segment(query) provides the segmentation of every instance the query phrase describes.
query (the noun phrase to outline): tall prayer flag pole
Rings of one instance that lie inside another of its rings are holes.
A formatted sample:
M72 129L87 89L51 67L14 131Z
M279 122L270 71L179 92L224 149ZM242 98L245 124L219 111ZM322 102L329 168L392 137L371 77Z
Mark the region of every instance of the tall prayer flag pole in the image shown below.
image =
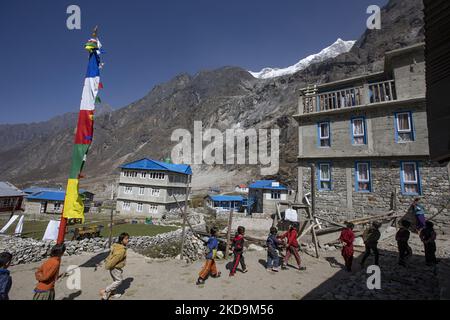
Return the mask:
M92 143L93 137L94 118L95 104L98 99L98 90L103 87L100 81L100 76L101 62L100 58L102 46L98 38L98 27L95 27L91 39L85 44L85 48L89 53L89 61L83 89L77 127L76 129L72 157L72 162L66 192L64 205L59 228L57 243L60 244L64 242L65 232L68 219L80 219L84 222L84 207L83 200L79 192L79 181L86 159L87 154Z

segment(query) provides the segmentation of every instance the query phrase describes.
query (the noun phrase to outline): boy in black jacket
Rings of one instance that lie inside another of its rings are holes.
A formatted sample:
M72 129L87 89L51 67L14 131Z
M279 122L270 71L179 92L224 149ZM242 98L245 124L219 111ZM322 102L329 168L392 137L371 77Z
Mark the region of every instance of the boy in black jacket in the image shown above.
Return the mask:
M237 267L240 262L242 269L242 273L246 273L248 270L245 264L245 260L243 256L244 242L245 228L241 226L239 226L237 230L237 233L235 237L232 241L232 245L234 257L233 265L231 270L229 276L234 276L236 272Z
M374 264L378 266L379 264L379 252L377 247L378 243L379 238L380 240L381 234L379 228L381 227L381 223L374 221L376 222L373 222L371 227L364 231L363 236L363 238L365 246L365 253L360 263L362 268L363 266L364 268L364 264L367 259L370 255L373 251L375 258Z
M399 255L399 260L398 264L402 266L406 266L406 263L405 259L410 256L412 255L412 250L408 243L410 237L410 233L409 229L411 225L410 221L405 220L401 220L401 226L397 233L396 234L396 240L398 245Z

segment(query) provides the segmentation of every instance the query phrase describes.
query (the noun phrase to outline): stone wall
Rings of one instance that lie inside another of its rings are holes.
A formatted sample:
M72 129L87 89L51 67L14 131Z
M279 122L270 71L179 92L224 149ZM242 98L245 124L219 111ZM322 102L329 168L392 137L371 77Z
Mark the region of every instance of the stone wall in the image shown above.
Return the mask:
M29 238L24 239L16 237L2 236L0 239L0 252L6 251L13 254L13 258L12 265L22 264L41 261L49 256L51 248L56 243L53 241L40 241ZM181 239L181 229L151 237L147 236L135 237L131 237L127 247L137 252L142 253L150 248L159 246L163 248L163 245L172 245L180 243ZM66 241L66 256L77 255L85 253L99 253L108 248L108 238L92 238L78 241ZM186 240L184 248L184 255L187 261L194 261L204 257L204 245L202 241L198 239L188 230L186 233ZM114 237L113 242L118 240Z
M391 193L396 192L397 213L406 213L415 196L401 194L400 169L400 160L380 159L370 161L372 186L372 192L367 193L355 192L355 159L351 160L337 160L331 161L332 191L316 191L316 207L318 213L336 220L342 220L355 218L373 214L387 213L391 207ZM427 216L430 217L441 210L443 211L433 220L437 222L437 228L443 230L450 231L450 210L449 206L450 196L450 190L448 172L446 166L424 160L421 160L419 168L422 190L421 200L427 211ZM303 187L304 193L310 192L310 169L307 161L299 161L303 174Z

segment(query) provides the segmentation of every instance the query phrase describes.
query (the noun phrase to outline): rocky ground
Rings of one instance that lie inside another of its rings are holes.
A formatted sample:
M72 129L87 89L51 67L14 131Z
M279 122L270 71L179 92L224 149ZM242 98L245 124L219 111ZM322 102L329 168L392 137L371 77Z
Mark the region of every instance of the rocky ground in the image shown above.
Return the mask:
M431 300L443 298L449 298L447 290L448 290L450 275L450 240L445 236L440 236L437 241L438 249L437 257L441 260L436 270L425 265L423 246L416 234L411 235L410 245L413 251L413 256L408 260L407 267L402 267L398 265L397 245L393 237L389 237L379 243L380 254L381 284L381 290L368 290L366 283L369 275L366 273L367 269L362 269L359 264L360 259L363 253L363 247L356 248L355 257L360 256L355 260L353 272L348 274L336 281L332 281L333 285L328 288L325 293L320 287L307 298L316 299L336 299L341 300L356 299L368 299L385 300L410 299ZM374 261L370 257L366 263L366 267ZM344 270L340 273L346 273Z
M387 238L380 243L381 290L369 290L366 285L368 275L358 265L362 248L357 248L353 273L348 273L342 270L342 260L339 250L331 246L320 250L321 256L318 260L307 253L313 253L311 245L304 246L301 255L306 271L298 271L292 268L276 273L266 271L264 265L267 253L254 245L245 253L246 261L250 271L245 274L238 272L234 278L229 278L227 268L231 260L218 260L218 267L224 276L218 279L208 279L205 285L196 286L195 282L204 260L187 263L178 259L156 259L145 257L130 250L127 265L124 272L124 282L120 290L123 294L122 299L291 299L388 299L392 300L405 299L431 299L448 298L449 264L450 241L441 235L438 239L440 264L436 276L430 268L425 266L422 248L417 236L413 234L411 243L414 253L407 268L397 266L397 253L392 238ZM106 286L110 282L109 273L97 264L106 256L107 252L85 253L64 257L61 270L65 272L68 267L79 269L81 273L81 290L68 289L66 278L61 280L56 285L57 299L79 299L83 300L98 299L98 290ZM14 283L11 293L11 299L30 299L35 282L34 272L40 263L30 263L10 267ZM373 261L369 258L368 265Z

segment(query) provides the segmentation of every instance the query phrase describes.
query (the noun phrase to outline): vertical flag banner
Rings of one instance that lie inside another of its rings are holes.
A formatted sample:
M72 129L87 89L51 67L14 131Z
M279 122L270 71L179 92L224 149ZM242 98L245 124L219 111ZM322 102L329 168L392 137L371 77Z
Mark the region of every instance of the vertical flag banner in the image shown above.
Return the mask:
M83 89L77 127L76 128L70 173L67 185L63 214L63 218L70 219L82 219L84 222L84 206L82 197L79 193L79 182L89 149L92 143L93 137L95 103L99 101L98 92L103 86L100 81L100 73L101 63L100 59L101 49L101 44L94 31L94 38L90 39L85 45L85 49L89 52L89 61Z

